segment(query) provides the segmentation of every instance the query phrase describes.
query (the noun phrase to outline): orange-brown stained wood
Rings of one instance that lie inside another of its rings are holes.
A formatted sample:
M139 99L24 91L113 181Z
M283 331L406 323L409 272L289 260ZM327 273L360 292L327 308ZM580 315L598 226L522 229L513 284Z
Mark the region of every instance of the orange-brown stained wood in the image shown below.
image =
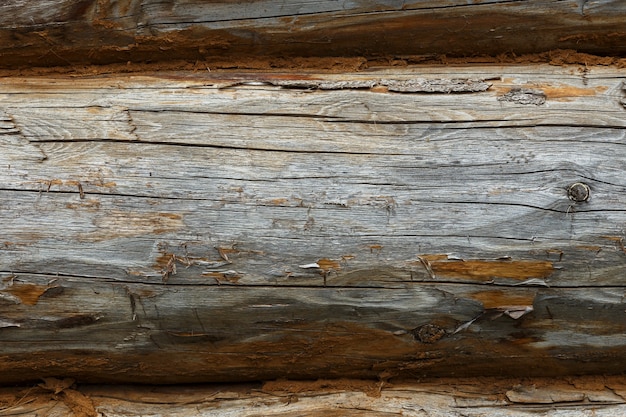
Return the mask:
M430 261L430 267L437 277L462 278L483 281L489 281L496 278L504 278L520 280L524 280L534 278L546 278L551 275L554 269L552 262L544 261L518 260L519 261L499 260L467 260L463 261Z
M544 92L544 93L548 99L553 99L559 101L567 101L578 96L594 96L602 93L606 91L606 87L602 86L593 88L581 88L572 86L558 85L534 85L530 84L528 88L537 88Z
M341 267L338 261L333 260L326 258L322 258L317 261L317 263L320 269L324 272L328 272L332 270L336 271L341 269Z
M482 303L485 309L513 306L532 306L536 295L536 290L520 289L509 289L505 290L491 290L469 293L469 297Z
M376 252L380 252L383 248L383 245L377 244L371 244L373 245L369 245L368 247L370 251L370 253Z
M279 206L285 204L290 200L286 198L276 198L271 200L270 199L270 203L273 205L275 205Z
M595 96L603 93L607 91L607 87L603 86L583 88L569 85L557 84L533 83L527 83L521 86L517 85L515 86L539 91L545 95L547 99L557 101L571 101L577 97L586 96ZM496 81L490 89L498 94L504 94L510 91L511 87L497 84L512 84L513 80L509 79L503 79L500 83Z
M222 272L208 271L202 273L202 276L213 278L219 285L223 282L233 283L237 283L240 279L242 275L232 272Z
M44 293L50 289L50 287L41 285L37 285L28 283L20 283L14 282L6 288L0 292L6 292L20 299L21 303L27 305L32 306L36 305L39 299Z
M80 209L84 209L90 211L97 211L101 205L101 201L98 199L84 199L86 200L81 200L77 202L67 203L65 205L66 208L75 210Z
M163 252L162 252L156 257L155 262L155 266L160 269L163 269L173 261L177 259L175 255L171 253Z
M578 245L580 246L576 246L576 248L588 251L597 252L601 251L602 249L602 247L601 246L593 245Z
M438 261L443 261L448 260L449 256L446 254L423 254L418 256L419 259L423 261L433 262Z

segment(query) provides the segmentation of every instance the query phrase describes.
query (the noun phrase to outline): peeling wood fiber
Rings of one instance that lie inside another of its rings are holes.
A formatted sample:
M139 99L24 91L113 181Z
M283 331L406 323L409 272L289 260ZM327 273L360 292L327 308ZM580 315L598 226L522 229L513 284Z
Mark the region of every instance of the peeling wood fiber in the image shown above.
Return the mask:
M291 417L372 417L401 416L414 417L435 416L458 417L483 417L487 415L497 415L503 417L563 416L574 417L622 417L626 411L626 384L623 377L592 377L503 379L505 378L459 378L420 382L397 381L389 382L347 379L306 381L280 380L263 383L157 386L76 384L70 379L46 378L45 382L35 387L9 387L0 389L0 402L11 416L26 416L40 415L43 409L46 417L65 417L69 415L85 417L107 416L112 417L168 416L223 417L239 416L246 417L270 416Z
M226 1L88 0L11 0L0 3L0 67L57 66L175 60L210 61L216 58L234 60L253 57L334 56L395 57L399 56L441 54L449 56L463 56L536 53L556 49L569 49L601 55L624 55L626 51L626 5L622 0L576 1L537 0L533 1L486 0L469 2L465 0L432 0L415 2L358 0L346 3L328 0L285 1L267 0Z
M498 375L559 375L626 371L625 234L626 216L624 75L615 69L537 66L389 69L338 75L233 72L161 74L150 76L0 78L0 382L7 384L61 374L82 381L173 383L332 377L369 378ZM546 102L531 105L499 98L519 88L542 92ZM390 91L389 86L446 86L444 90ZM450 86L472 86L471 91L446 89Z

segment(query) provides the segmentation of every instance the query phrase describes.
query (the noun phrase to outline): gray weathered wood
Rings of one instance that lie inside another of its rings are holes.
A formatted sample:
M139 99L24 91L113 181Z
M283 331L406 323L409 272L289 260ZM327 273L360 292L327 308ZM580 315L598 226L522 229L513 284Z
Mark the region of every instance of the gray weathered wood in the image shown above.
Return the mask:
M624 175L626 111L623 105L623 72L615 69L536 66L396 69L337 75L267 73L186 73L134 76L7 78L0 80L0 272L4 281L0 293L0 381L9 382L60 374L90 381L181 382L249 380L282 377L368 377L501 374L547 375L624 371L626 307L624 283L626 200ZM590 187L587 201L572 201L567 189L578 182ZM501 99L520 89L529 89L544 102ZM422 92L451 85L466 86L475 92ZM388 85L419 86L411 93L388 92Z
M37 66L121 62L135 62L180 59L195 61L220 62L224 65L254 65L250 57L267 56L278 59L287 56L358 56L391 58L435 54L462 56L533 53L556 49L568 49L605 55L617 55L626 53L625 4L622 0L570 1L546 0L521 1L501 0L468 1L464 0L431 0L418 2L357 0L346 2L327 0L286 1L268 0L225 1L89 0L11 0L0 3L0 67Z

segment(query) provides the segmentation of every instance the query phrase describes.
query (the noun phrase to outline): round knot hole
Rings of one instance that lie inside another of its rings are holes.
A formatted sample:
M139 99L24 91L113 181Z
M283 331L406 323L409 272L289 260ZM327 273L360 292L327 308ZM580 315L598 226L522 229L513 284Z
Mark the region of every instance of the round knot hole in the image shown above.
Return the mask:
M423 343L430 344L435 343L445 335L445 330L440 327L436 325L430 324L426 324L424 325L412 330L411 332L416 340L418 340Z
M568 196L570 200L577 202L584 202L588 200L590 196L590 190L589 186L580 182L572 184L568 187Z

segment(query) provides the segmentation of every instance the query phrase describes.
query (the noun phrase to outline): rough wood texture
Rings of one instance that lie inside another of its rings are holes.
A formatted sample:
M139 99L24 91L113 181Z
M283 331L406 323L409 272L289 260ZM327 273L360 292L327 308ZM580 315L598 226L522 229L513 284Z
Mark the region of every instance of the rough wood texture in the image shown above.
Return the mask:
M495 415L503 417L567 416L572 417L622 417L626 411L626 384L623 378L594 378L569 378L565 380L537 379L509 380L484 378L471 380L463 379L409 383L382 384L374 381L346 380L321 380L309 382L280 381L263 384L147 387L135 386L71 386L72 381L49 379L35 387L0 389L0 415L52 417L120 417L160 416L175 417L255 417L259 416L308 417L374 417L397 416L420 417L481 417Z
M503 0L433 0L408 2L404 0L357 0L346 2L327 0L278 1L274 0L218 1L190 0L11 0L0 3L0 67L37 66L181 59L199 61L238 57L267 56L273 57L294 56L397 56L438 54L461 56L532 53L555 49L570 49L604 55L626 54L626 3L621 0L543 0L525 1Z
M88 381L181 382L290 378L450 375L545 375L626 371L626 306L624 285L626 202L624 173L626 112L623 105L623 72L609 68L496 67L402 69L340 75L232 73L183 73L137 76L7 78L0 80L0 221L2 225L0 311L0 381L4 383L61 374ZM388 92L389 86L411 90L407 93Z

